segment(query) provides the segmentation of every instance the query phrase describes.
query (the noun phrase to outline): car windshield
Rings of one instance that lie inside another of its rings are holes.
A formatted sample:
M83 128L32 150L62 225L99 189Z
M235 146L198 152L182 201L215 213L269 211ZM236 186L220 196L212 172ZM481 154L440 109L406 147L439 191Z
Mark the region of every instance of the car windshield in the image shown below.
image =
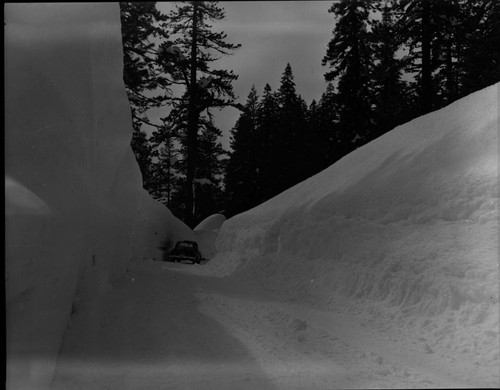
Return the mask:
M192 248L194 247L193 244L189 243L178 243L178 247L183 248Z

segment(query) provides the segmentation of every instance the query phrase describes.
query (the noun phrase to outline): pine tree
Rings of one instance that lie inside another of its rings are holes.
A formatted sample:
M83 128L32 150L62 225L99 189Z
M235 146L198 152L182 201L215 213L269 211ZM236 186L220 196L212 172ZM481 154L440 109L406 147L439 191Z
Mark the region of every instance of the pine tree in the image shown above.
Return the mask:
M398 28L403 43L409 48L409 54L406 58L408 63L407 71L414 73L417 86L415 90L420 99L420 114L425 114L443 105L441 99L448 102L456 96L454 89L457 80L453 80L453 55L455 42L453 28L455 24L453 15L457 12L457 2L453 0L446 2L439 0L401 0L398 6L401 13L401 18L398 23ZM440 94L440 81L436 74L445 62L446 66L442 74L447 79L444 90L445 94Z
M179 186L179 173L180 155L175 143L178 141L178 133L175 127L164 118L162 128L152 133L150 140L151 147L150 154L152 156L151 169L151 177L149 181L145 182L145 187L154 199L167 206L176 216L183 216L172 204L173 195Z
M277 95L278 108L277 125L277 138L278 142L275 143L276 157L279 162L281 180L279 181L280 190L283 190L299 182L307 177L307 173L311 170L308 164L309 162L306 158L306 144L308 143L307 134L306 114L307 108L305 102L296 92L294 78L291 66L288 63L281 77L281 83Z
M367 141L370 137L369 132L371 126L371 104L370 100L371 92L371 70L372 64L369 31L368 33L369 18L372 7L372 2L365 0L343 0L332 5L329 12L334 14L337 21L333 32L333 36L328 45L326 54L323 59L322 64L327 65L331 68L325 75L326 81L338 81L338 99L342 103L339 108L339 125L341 129L341 140L342 154L346 154Z
M213 69L209 65L218 59L217 55L227 55L240 46L225 42L226 35L221 32L214 32L210 23L222 20L224 16L223 10L217 6L217 2L187 2L170 13L168 22L174 39L163 44L162 59L166 70L176 69L172 74L172 83L186 87L183 96L170 99L175 103L177 108L181 106L186 107L186 145L185 210L184 222L193 227L196 222L194 216L194 183L199 165L198 144L201 111L206 110L208 115L211 107L223 107L231 105L237 106L234 102L235 98L231 84L237 77L232 71Z
M257 113L257 136L261 141L261 151L258 156L257 163L259 174L259 180L261 188L260 195L260 203L264 202L280 192L281 187L279 184L282 180L282 168L279 161L276 157L276 146L280 141L278 134L278 125L277 120L279 107L276 95L272 90L269 84L266 84L260 102Z
M321 137L322 133L320 117L320 109L318 103L313 99L306 112L306 120L309 137L308 143L305 151L306 155L306 160L309 161L309 166L308 177L322 169L322 158L324 154L322 150L324 146L324 141Z
M463 27L463 36L459 38L464 42L463 49L463 60L460 65L463 77L463 88L462 95L470 93L486 87L500 81L500 2L493 0L462 0L462 16L459 25Z
M339 104L338 97L333 84L329 83L319 102L318 113L318 118L319 126L318 130L319 144L318 155L320 156L319 165L320 163L319 169L323 169L334 163L336 161L343 156L343 151L341 147L341 143L342 139L340 135L339 118Z
M422 109L422 114L425 114L432 110L433 106L432 63L431 53L432 29L431 0L420 0L418 4L419 8L415 6L415 16L419 11L421 15L421 87Z
M373 85L373 120L374 130L371 138L375 138L409 119L410 111L410 92L402 78L404 62L397 58L397 54L401 46L396 24L398 15L392 3L388 1L384 1L377 4L377 8L382 14L382 19L373 21L372 41L373 45L373 59L374 63L372 75Z
M223 209L225 204L223 183L225 168L227 161L227 153L223 148L219 140L222 134L220 129L215 126L212 120L204 120L199 139L199 165L196 172L196 178L194 182L194 195L195 193L194 213L195 219L199 221L214 213L220 213Z
M261 184L259 180L259 172L258 157L260 153L261 142L257 128L258 95L254 86L252 86L242 113L231 132L232 135L230 144L232 151L228 162L225 180L226 184L227 200L227 217L236 214L256 206L260 201Z
M402 0L399 5L404 14L399 23L399 29L410 52L410 65L407 69L416 73L416 79L419 83L418 94L421 100L421 114L448 104L466 94L496 82L500 79L500 72L498 64L500 60L500 21L500 5L497 1L487 0L450 0L446 1L434 0Z
M436 97L438 102L437 107L441 107L456 100L459 96L462 82L462 78L460 72L460 62L464 60L462 56L463 48L463 27L459 21L462 10L458 0L449 0L445 2L436 2L433 6L438 26L435 33L436 37L433 48L433 57L437 70L435 75L436 81Z
M120 9L122 37L124 59L124 69L123 76L126 89L131 106L134 129L139 130L142 124L147 123L146 111L153 107L159 107L166 102L165 94L169 92L170 85L158 61L158 49L153 40L167 37L166 30L160 27L159 23L165 20L165 16L160 13L156 7L156 2L120 2Z
M169 84L157 61L157 48L153 41L154 39L165 36L165 31L157 25L165 18L157 9L154 2L137 3L133 2L120 2L120 9L124 62L123 78L130 104L132 116L133 130L131 145L143 176L143 182L146 189L152 177L151 156L151 149L147 135L142 129L145 124L158 127L147 120L147 111L151 108L158 107L165 104L165 91L169 91ZM157 91L162 88L163 92Z

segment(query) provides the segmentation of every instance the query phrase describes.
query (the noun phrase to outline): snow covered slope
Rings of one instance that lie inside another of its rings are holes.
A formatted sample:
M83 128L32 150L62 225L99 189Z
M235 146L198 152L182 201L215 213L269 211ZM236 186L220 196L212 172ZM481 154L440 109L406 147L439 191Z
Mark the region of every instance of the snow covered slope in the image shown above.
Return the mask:
M8 387L14 389L45 388L50 381L57 354L71 311L80 310L73 298L78 294L81 303L83 290L96 294L109 287L109 281L124 274L130 260L145 257L160 257L159 248L165 240L194 239L194 234L164 207L153 201L143 189L140 172L129 145L132 132L129 106L122 79L122 55L119 10L118 4L28 4L6 4L5 68L6 158L6 276Z
M211 259L216 253L215 244L220 228L226 219L223 214L213 214L206 218L197 225L193 230L195 232L199 247L203 257L207 259Z
M499 363L499 327L498 168L498 125L499 85L495 85L464 98L438 111L416 119L399 127L348 155L330 167L251 210L233 217L223 224L217 242L218 254L209 265L221 275L253 279L294 300L308 301L323 307L344 309L362 315L382 327L393 327L428 341L430 350L443 348L453 352L476 354L480 357L479 364L497 368Z

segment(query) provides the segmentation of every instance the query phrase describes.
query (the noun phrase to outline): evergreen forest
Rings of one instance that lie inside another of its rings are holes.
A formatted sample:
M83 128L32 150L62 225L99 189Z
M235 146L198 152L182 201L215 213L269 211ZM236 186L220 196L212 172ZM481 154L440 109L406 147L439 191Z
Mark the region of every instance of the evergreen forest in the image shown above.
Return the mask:
M217 68L217 60L228 55L238 55L239 44L228 42L225 32L217 32L217 23L226 16L217 1L179 2L169 14L160 13L155 2L120 2L124 56L124 80L131 107L133 126L132 148L141 169L145 189L191 227L213 213L222 213L228 218L256 206L292 186L326 168L347 154L409 120L441 108L466 95L500 81L500 2L493 0L340 0L332 2L329 8L332 34L323 58L311 59L323 64L325 85L323 95L307 103L296 89L292 64L284 63L279 87L274 91L268 83L261 92L252 86L245 101L239 102L231 84L239 77L233 70ZM238 108L240 114L231 131L230 152L224 149L220 141L222 133L215 122L213 112L226 107ZM161 123L153 123L149 118L150 110L162 110Z

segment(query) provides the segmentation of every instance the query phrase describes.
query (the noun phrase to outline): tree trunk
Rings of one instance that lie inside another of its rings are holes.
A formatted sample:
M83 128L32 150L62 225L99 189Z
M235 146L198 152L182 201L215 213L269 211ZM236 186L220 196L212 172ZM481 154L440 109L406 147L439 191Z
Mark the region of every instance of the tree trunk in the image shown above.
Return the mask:
M422 107L422 114L426 114L432 110L432 80L431 57L431 0L422 0L422 65L421 89Z
M450 38L447 43L446 54L446 79L447 105L456 99L456 82L454 76L453 61L452 42Z
M171 141L169 139L168 152L168 157L167 155L168 160L167 167L167 176L166 180L167 184L167 205L170 205L171 201L171 171L172 167L171 160L171 153L172 155L170 144Z
M189 102L188 111L187 138L187 163L186 184L185 191L186 195L185 204L185 218L184 222L190 227L194 227L194 185L198 156L198 131L199 113L197 107L197 47L198 13L198 3L193 1L192 34L190 68Z

